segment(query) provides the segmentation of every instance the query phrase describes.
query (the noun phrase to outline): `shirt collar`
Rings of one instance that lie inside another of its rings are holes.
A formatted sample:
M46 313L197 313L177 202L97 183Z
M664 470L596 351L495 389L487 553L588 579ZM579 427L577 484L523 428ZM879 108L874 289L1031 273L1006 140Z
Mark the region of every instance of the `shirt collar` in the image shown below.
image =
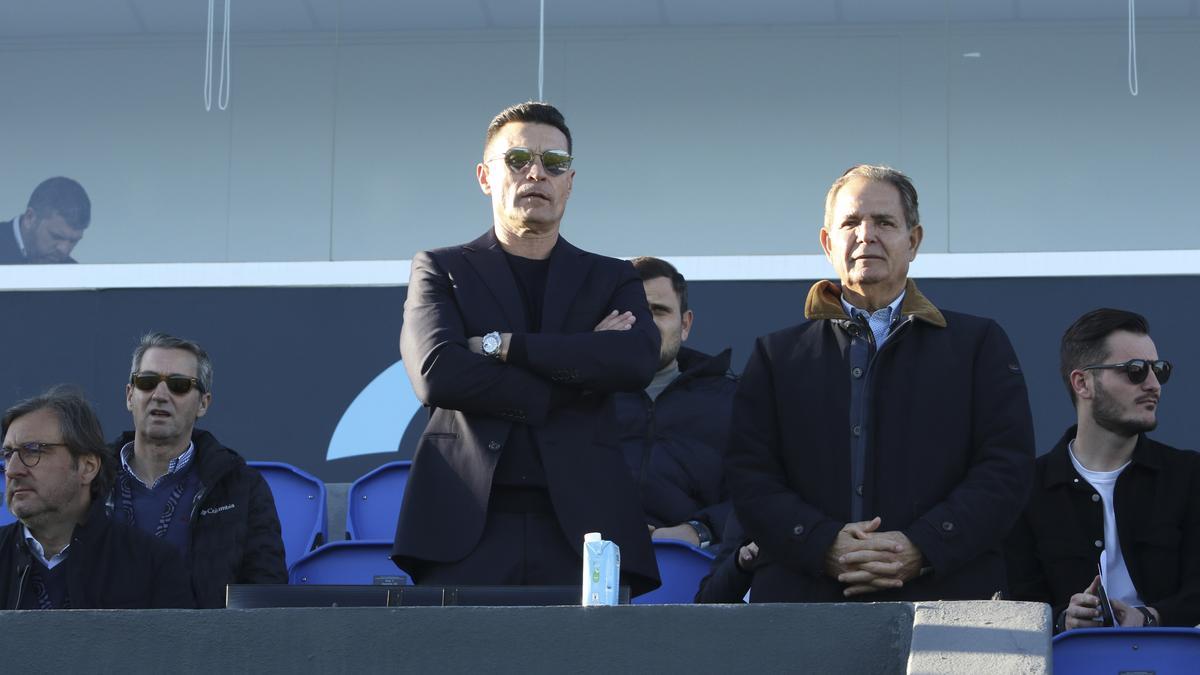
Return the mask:
M194 442L190 442L186 450L180 455L169 462L166 473L155 480L153 484L148 484L132 469L131 462L134 452L134 441L130 441L121 448L120 455L122 469L144 486L152 490L167 476L180 472L187 468L194 457L195 451Z
M13 219L13 226L14 236L22 257L28 257L24 245L20 229L20 225L21 217L25 214L22 214Z
M48 569L52 569L59 564L66 560L70 547L70 543L55 555L48 559L46 558L44 549L40 542L32 535L27 526L22 523L22 528L25 540L32 555L44 566Z
M893 318L897 316L902 302L907 292L902 290L899 296L887 306L879 309L874 312L870 312L856 307L852 305L846 300L843 294L840 299L847 316L852 318L857 315L861 315L869 321L871 318L880 317L885 319L890 323Z

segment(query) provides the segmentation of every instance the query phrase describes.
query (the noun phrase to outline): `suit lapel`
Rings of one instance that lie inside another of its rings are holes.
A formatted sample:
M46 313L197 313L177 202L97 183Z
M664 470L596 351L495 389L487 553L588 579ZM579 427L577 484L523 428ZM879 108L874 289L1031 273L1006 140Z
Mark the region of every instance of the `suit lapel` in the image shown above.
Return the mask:
M463 247L463 254L470 265L474 268L484 285L495 299L509 323L509 332L528 332L528 327L525 310L514 278L503 251L491 228L485 235Z
M546 293L543 310L542 325L542 332L563 332L565 321L573 300L577 296L592 265L593 258L567 242L561 235L551 254Z

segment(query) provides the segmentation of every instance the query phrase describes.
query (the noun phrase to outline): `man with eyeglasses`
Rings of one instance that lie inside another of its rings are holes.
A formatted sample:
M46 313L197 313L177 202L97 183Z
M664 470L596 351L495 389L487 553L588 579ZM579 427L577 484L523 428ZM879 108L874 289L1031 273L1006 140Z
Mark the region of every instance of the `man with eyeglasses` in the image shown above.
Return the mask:
M225 607L226 584L287 583L287 574L281 529L272 494L264 479L236 452L220 443L210 432L195 428L196 420L206 414L212 401L212 362L206 351L192 341L157 332L144 335L133 354L130 379L126 386L126 406L132 414L134 430L125 432L113 445L120 464L111 498L115 518L173 544L185 558L197 604L201 608Z
M1007 544L1010 583L1014 599L1045 602L1054 608L1056 631L1113 624L1129 627L1156 626L1193 626L1200 622L1200 455L1151 440L1145 435L1156 428L1158 403L1173 370L1169 361L1160 359L1145 317L1132 312L1105 308L1086 313L1067 329L1060 344L1060 372L1076 410L1077 424L1068 429L1051 451L1038 458L1033 493Z
M804 309L806 322L758 339L735 395L726 466L738 520L757 547L751 602L817 602L987 599L1006 587L1002 543L1028 493L1034 458L1033 428L1025 383L1013 349L1003 329L993 320L937 308L907 275L922 240L916 189L906 175L886 166L859 165L845 172L828 190L820 243L840 282L820 281L809 290Z
M115 474L115 461L105 444L100 425L90 405L78 393L59 386L40 396L17 403L5 412L0 429L3 445L0 462L4 477L6 505L18 521L0 529L0 609L69 609L192 608L194 603L180 555L173 547L109 517L103 500Z
M657 566L632 480L620 454L611 397L614 391L641 391L657 370L660 336L648 309L641 280L629 263L582 251L560 237L560 225L573 182L571 134L560 111L546 103L528 102L505 109L491 121L476 174L481 190L492 199L492 228L470 244L417 253L413 258L400 342L402 358L419 399L432 411L417 448L398 523L392 558L422 585L579 585L584 533L597 532L620 546L622 579L637 595L659 585Z

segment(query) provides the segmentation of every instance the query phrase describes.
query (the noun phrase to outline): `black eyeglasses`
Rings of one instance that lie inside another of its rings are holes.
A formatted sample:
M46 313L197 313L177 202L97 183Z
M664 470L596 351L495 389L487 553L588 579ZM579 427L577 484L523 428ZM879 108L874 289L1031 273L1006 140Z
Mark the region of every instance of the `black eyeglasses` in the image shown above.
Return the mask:
M525 147L514 147L509 149L502 155L490 158L485 161L491 161L502 158L507 166L514 171L521 171L529 167L535 157L540 158L542 165L549 174L556 176L561 175L569 170L573 161L573 157L565 151L559 150L547 150L540 153L536 153Z
M1080 369L1084 371L1099 369L1123 370L1132 384L1140 384L1146 380L1149 373L1152 369L1159 384L1165 384L1170 378L1172 371L1172 366L1170 362L1165 360L1150 361L1142 359L1134 359L1125 362L1112 364L1098 364L1086 366Z
M42 456L49 448L58 447L67 447L65 443L52 443L30 442L11 447L4 447L0 453L0 473L4 473L15 454L26 467L33 468L39 463Z
M173 394L182 395L187 394L194 387L203 393L203 389L197 378L176 374L162 374L148 371L133 373L130 378L130 384L141 391L150 392L155 390L160 382L166 382L168 390Z

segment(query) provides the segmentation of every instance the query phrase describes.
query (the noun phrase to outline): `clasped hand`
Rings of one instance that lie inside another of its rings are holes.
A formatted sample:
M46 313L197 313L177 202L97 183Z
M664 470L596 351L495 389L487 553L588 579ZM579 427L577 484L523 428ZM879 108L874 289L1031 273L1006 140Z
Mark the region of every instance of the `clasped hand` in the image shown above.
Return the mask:
M846 585L842 595L849 597L900 587L920 574L923 560L922 554L906 535L898 531L877 531L881 524L881 518L877 517L871 520L846 524L838 534L825 559L825 571L831 577Z

